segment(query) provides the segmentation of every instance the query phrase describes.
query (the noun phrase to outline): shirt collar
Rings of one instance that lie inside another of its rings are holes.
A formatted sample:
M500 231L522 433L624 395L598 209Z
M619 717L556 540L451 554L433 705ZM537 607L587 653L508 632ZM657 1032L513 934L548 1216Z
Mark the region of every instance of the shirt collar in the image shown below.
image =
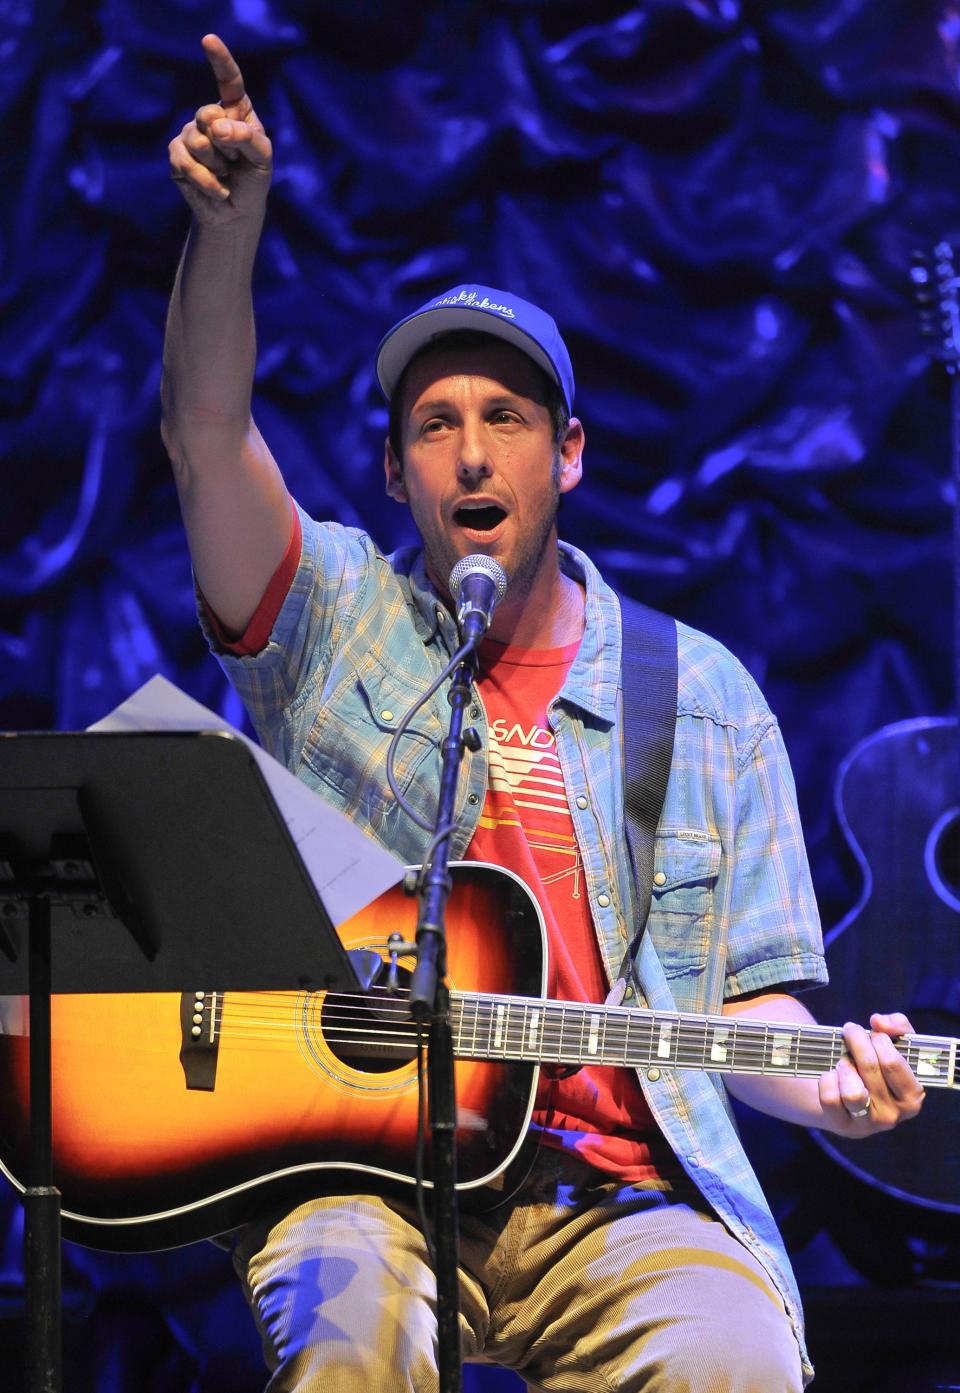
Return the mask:
M397 549L388 559L403 588L411 605L418 634L426 645L439 638L452 657L459 639L456 623L447 605L429 579L422 550L414 545Z
M598 570L586 555L562 540L559 544L561 571L584 586L586 592L584 633L575 659L559 695L560 699L576 705L611 725L616 719L621 663L621 635L619 603L614 591L604 582Z

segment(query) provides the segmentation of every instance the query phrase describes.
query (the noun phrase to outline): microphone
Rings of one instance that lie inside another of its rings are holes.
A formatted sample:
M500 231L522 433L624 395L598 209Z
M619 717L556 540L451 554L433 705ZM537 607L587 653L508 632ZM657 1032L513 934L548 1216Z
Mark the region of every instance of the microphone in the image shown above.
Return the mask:
M488 630L496 604L503 598L507 587L507 575L497 561L487 555L478 553L464 557L452 567L448 583L450 592L457 606L457 619L465 641L472 637L478 644Z

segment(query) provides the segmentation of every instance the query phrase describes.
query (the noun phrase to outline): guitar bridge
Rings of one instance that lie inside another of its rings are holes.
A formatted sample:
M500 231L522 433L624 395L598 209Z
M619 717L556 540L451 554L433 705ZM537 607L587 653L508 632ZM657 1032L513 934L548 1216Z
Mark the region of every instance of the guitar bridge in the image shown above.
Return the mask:
M184 1072L187 1089L213 1091L215 1087L219 1042L220 1008L223 1000L218 992L182 992L180 1008L181 1034L181 1047L179 1056Z

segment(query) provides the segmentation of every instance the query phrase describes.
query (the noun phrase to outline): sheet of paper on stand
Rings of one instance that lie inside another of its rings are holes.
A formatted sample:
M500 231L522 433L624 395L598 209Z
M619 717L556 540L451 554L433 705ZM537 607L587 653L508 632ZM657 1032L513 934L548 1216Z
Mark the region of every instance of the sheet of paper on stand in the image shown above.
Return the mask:
M248 745L279 808L293 840L334 925L342 923L401 880L405 869L402 863L370 839L258 745L161 675L155 675L109 714L88 728L95 732L131 731L222 730L239 737Z

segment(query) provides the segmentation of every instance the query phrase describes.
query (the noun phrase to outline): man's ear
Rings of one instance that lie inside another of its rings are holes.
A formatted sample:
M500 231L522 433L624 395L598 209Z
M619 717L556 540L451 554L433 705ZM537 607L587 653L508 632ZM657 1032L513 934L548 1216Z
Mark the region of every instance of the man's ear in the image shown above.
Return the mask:
M402 465L396 455L388 438L385 442L384 465L386 484L386 492L388 496L401 503L408 503L408 497L404 486Z
M570 420L563 439L559 447L560 466L559 473L559 493L566 493L576 487L582 476L585 435L582 423L574 416Z

